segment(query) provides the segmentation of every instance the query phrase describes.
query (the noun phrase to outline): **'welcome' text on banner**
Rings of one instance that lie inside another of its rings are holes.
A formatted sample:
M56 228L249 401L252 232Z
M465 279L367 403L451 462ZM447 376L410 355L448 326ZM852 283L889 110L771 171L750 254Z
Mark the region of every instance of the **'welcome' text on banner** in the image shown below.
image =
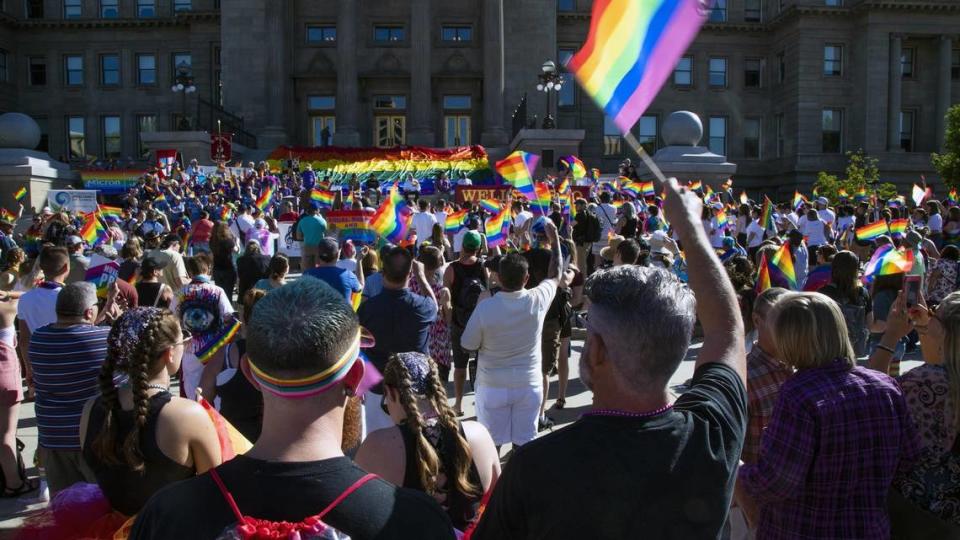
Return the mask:
M343 210L339 211L331 211L326 214L326 219L329 225L332 229L336 230L341 241L351 240L357 243L367 244L371 244L375 242L377 237L376 233L370 228L369 224L370 216L374 213L361 210Z

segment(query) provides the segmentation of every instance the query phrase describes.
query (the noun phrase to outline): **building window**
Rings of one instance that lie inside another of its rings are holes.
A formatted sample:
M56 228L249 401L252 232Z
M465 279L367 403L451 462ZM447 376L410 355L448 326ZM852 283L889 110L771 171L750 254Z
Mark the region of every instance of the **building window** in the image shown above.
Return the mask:
M822 112L822 153L838 153L842 152L843 145L842 112L840 109L824 109Z
M183 11L188 11L192 10L192 0L174 0L173 8L175 13Z
M952 49L951 72L951 78L954 80L960 79L960 49Z
M137 16L141 18L150 18L156 16L156 9L155 0L137 0Z
M744 62L744 86L747 88L757 88L761 87L762 81L762 70L763 64L762 59L754 58L747 58Z
M778 158L784 156L785 148L785 136L784 132L785 126L784 116L782 113L776 115L776 152Z
M823 73L824 76L840 76L842 73L842 67L843 47L840 45L825 45L824 48Z
M673 78L674 85L680 87L688 87L692 86L692 74L693 60L692 56L682 56L676 66L674 71Z
M446 110L471 110L471 96L467 95L447 95L443 97L443 108Z
M137 54L138 80L138 85L144 86L153 85L157 84L156 56L152 54Z
M405 28L402 26L375 26L374 31L374 41L378 43L392 43L405 41Z
M29 19L39 19L44 17L44 10L43 8L44 0L26 0L26 17Z
M37 123L41 133L41 138L36 150L42 152L49 152L49 123L47 117L43 116L36 116L34 118Z
M785 69L786 71L785 62L785 53L782 52L777 55L778 71L778 82L782 84L785 82Z
M709 58L709 85L714 88L719 88L726 87L727 83L727 60L724 58Z
M138 149L140 157L143 158L149 157L150 151L145 145L141 136L144 133L153 132L157 132L157 116L151 114L137 115L138 137Z
M622 135L619 128L608 116L604 116L603 149L604 156L619 156L622 152Z
M832 7L838 7L842 6L842 0L825 0L824 5Z
M400 95L378 95L374 97L374 107L378 109L391 109L402 110L406 109L406 96Z
M83 84L84 74L83 57L79 55L70 55L65 57L65 83L69 86L78 86Z
M743 123L744 151L744 158L753 159L759 159L761 151L761 121L757 118L745 118Z
M715 4L710 13L709 20L712 22L723 22L727 20L727 4L726 0L715 0Z
M312 95L307 98L308 109L312 111L315 110L328 110L333 111L336 107L336 100L335 96L329 95L317 96L319 95Z
M307 25L306 38L308 43L336 43L336 26L330 25Z
M558 58L560 66L560 74L563 80L560 91L558 93L558 107L571 107L575 105L576 95L576 84L574 84L573 75L565 68L575 53L577 49L569 48L562 48L558 50Z
M648 155L652 156L656 153L658 146L658 117L655 115L646 115L641 117L639 122L638 141Z
M30 57L28 60L29 69L28 80L30 86L42 86L47 84L46 63L46 59L41 57Z
M712 153L719 155L726 155L727 123L727 118L724 116L711 116L709 119L709 140L708 147Z
M82 0L64 0L64 18L74 18L82 16Z
M472 27L464 25L454 25L452 26L443 26L441 29L441 39L445 42L468 42L472 41Z
M100 0L100 18L119 18L119 0Z
M174 84L179 70L182 66L188 73L192 73L192 55L189 53L174 53L172 57L171 84Z
M0 50L0 82L6 82L9 80L8 69L8 53L4 50Z
M576 7L576 0L557 0L557 8L559 12L571 12L575 11Z
M915 53L915 49L911 48L903 48L901 52L901 72L902 78L914 78Z
M336 100L335 96L329 95L312 95L307 97L307 104L310 121L310 139L313 146L329 146L335 133L335 128L336 124L335 117Z
M471 145L471 118L470 111L472 107L471 95L448 95L443 97L444 119L444 140L446 148Z
M915 115L913 111L901 111L900 116L900 148L907 152L914 152Z
M112 159L119 158L122 153L121 128L121 120L119 116L106 116L102 118L102 157L106 159Z
M748 22L758 22L762 21L762 0L745 0L744 7L744 20Z
M101 63L101 84L105 86L115 86L120 85L121 80L120 73L120 59L118 54L107 54L100 57Z
M86 157L85 136L85 119L81 116L69 116L67 120L69 158L72 160L77 159L83 159Z

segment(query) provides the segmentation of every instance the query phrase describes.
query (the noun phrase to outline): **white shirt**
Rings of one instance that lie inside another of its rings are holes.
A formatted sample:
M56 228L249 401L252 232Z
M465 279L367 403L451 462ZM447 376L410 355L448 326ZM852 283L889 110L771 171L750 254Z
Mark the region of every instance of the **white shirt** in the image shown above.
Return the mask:
M725 235L724 228L720 226L716 217L713 217L709 222L709 230L712 231L709 235L712 248L723 249L723 239Z
M764 228L754 219L747 227L746 232L748 240L748 248L757 247L761 245L764 239ZM751 238L750 234L754 234L755 236Z
M412 216L412 228L416 230L418 239L428 239L431 235L433 231L433 225L437 223L437 221L433 214L426 212L418 212Z
M26 322L27 326L31 333L47 325L55 323L57 319L56 312L56 301L61 288L49 289L42 287L36 287L22 295L18 303L17 314L18 318Z
M531 211L523 210L514 217L514 226L518 229L520 229L526 221L534 217Z
M806 237L809 246L819 246L827 243L826 237L824 233L824 224L821 220L811 221L807 220L803 225L801 229L802 234Z
M854 216L844 216L837 219L837 230L838 234L844 231L853 227L854 223Z
M832 227L836 220L835 213L829 209L825 208L826 209L818 210L818 214L821 220L826 223Z
M447 213L444 211L438 211L433 214L437 224L438 222L444 228L446 224Z
M456 181L456 185L465 186L472 186L472 180L468 177L465 177L461 178Z
M596 212L601 228L600 242L606 242L609 237L610 232L614 230L618 220L617 213L617 208L610 204L606 203L598 205Z
M219 308L221 313L221 317L226 317L227 315L235 313L234 309L227 294L223 290L223 289L216 285L211 281L208 285L214 287L220 291L219 298ZM170 304L169 311L175 314L177 313L177 306L179 299L179 294L174 294ZM182 287L174 290L181 290Z
M459 230L454 236L453 241L453 251L458 254L462 249L462 242L464 237L468 230L464 227Z
M461 338L462 348L469 350L479 350L477 385L502 388L521 388L538 387L542 386L541 341L543 321L557 291L557 279L547 279L535 288L512 292L501 291L479 303L471 315Z
M246 214L240 214L236 219L236 224L238 229L242 236L240 237L245 237L247 233L250 229L254 227L255 220L250 215Z
M355 259L339 259L335 266L342 269L347 270L356 274L357 262Z
M929 228L931 233L941 233L943 228L943 217L938 213L929 216L927 221L927 225Z

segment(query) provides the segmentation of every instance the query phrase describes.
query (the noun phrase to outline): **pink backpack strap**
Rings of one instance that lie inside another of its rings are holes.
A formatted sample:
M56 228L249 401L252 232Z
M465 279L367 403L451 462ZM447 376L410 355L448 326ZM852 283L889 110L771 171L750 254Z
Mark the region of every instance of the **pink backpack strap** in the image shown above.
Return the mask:
M211 476L217 485L221 493L235 515L239 523L243 523L244 519L231 493L227 489L217 471L215 467L209 470Z
M369 481L370 481L379 477L375 474L369 473L358 480L349 487L316 516L317 519L322 520L324 516L338 506L342 501Z

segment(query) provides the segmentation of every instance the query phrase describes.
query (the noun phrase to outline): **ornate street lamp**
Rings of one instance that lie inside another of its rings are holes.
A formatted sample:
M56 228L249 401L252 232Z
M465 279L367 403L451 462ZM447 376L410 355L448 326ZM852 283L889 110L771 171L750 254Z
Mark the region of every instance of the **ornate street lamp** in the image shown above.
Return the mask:
M191 130L190 121L187 116L186 99L187 94L196 92L197 88L194 84L191 67L185 62L182 62L176 66L176 73L171 91L175 93L182 93L182 110L180 119L178 123L177 129L183 131Z
M553 61L546 61L541 68L542 72L538 75L539 81L536 89L546 93L546 112L542 126L543 129L552 129L556 127L554 119L551 114L551 92L559 92L562 88L563 78Z

